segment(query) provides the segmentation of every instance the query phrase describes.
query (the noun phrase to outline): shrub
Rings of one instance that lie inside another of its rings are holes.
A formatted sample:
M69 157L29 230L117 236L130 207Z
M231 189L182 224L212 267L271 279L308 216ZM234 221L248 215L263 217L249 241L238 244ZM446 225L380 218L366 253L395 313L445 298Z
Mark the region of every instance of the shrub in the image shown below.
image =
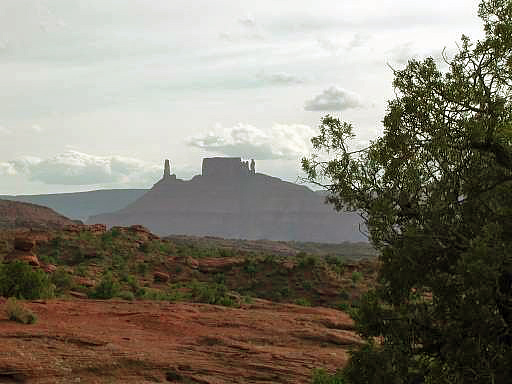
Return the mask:
M341 374L341 372L338 372L333 375L328 374L324 369L315 369L313 371L312 384L345 384L346 382L343 378Z
M191 283L191 288L193 299L203 303L220 305L227 306L235 306L236 304L232 298L228 296L228 290L224 284L215 284L201 283L196 281Z
M354 271L352 274L351 278L354 285L358 283L362 278L363 276L362 272L358 271Z
M51 276L50 281L55 285L57 293L61 293L69 290L74 287L72 286L74 285L72 280L71 277L67 271L61 268L58 268Z
M310 301L308 299L304 298L300 298L295 300L295 304L307 307L310 307L311 305Z
M6 312L9 320L18 322L24 324L34 324L37 320L37 316L33 312L19 304L15 298L12 297L7 300L6 305Z
M22 299L30 299L49 298L54 296L54 287L50 282L48 277L42 270L35 270L29 265L23 262L17 261L4 265L0 265L0 296L9 297L14 297Z
M139 247L139 250L144 253L149 253L153 250L152 243L147 241L147 242L142 243Z
M313 286L312 282L308 280L304 280L302 283L302 286L305 291L311 291L313 287Z
M129 291L121 291L118 296L122 299L125 300L129 301L133 301L135 297L133 293Z
M98 299L110 299L115 296L119 293L119 286L117 282L113 277L111 273L106 273L98 285L93 292L91 296Z

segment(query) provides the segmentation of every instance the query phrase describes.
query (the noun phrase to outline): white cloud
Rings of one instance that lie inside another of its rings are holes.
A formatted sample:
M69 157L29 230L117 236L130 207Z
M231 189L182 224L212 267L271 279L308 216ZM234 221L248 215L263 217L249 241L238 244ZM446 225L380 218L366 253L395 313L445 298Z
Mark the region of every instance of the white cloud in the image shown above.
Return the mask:
M316 96L312 99L305 102L304 109L310 111L341 111L352 108L358 108L363 106L359 96L355 93L333 86L326 89L320 94Z
M5 127L1 125L0 126L0 134L11 134L11 131Z
M297 159L310 151L310 138L315 135L315 131L309 126L297 124L274 124L271 129L263 130L248 124L240 123L235 126L230 128L223 128L218 124L214 130L202 135L188 138L186 141L188 145L200 148L218 154L230 156L238 156L260 160L283 159Z
M371 39L371 35L366 33L355 33L349 41L345 40L335 39L331 37L323 37L317 38L316 43L324 50L336 56L348 51L358 48L362 47Z
M53 185L103 185L136 186L141 185L146 186L157 180L161 171L160 167L137 159L120 156L96 156L72 150L69 150L50 158L42 159L31 157L26 157L0 164L0 173L7 175L24 174L31 180Z
M407 64L408 61L415 58L418 58L418 54L414 48L414 43L410 41L408 42L394 46L393 48L387 51L387 58L393 65L393 63L401 65Z
M366 44L371 37L369 34L363 33L356 33L348 44L347 49L352 49L361 47Z
M41 133L45 130L42 127L36 124L35 123L32 127L32 130L37 133Z
M268 73L261 72L257 76L263 83L271 85L286 85L301 84L305 80L293 74L285 72L278 72L272 73L266 74Z
M244 26L244 27L251 28L255 27L255 21L254 17L250 14L249 14L244 17L243 17L238 20L240 24Z
M8 162L0 162L0 175L3 176L12 176L16 175L16 171L14 165Z

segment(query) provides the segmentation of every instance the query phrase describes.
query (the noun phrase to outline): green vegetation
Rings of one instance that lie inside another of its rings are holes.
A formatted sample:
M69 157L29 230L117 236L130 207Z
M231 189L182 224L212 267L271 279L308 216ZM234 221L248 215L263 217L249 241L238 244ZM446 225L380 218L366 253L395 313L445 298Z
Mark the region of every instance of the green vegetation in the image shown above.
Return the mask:
M107 272L103 276L100 282L95 288L91 295L92 298L101 299L110 299L118 295L120 290L120 287L118 283L114 278L111 273Z
M39 270L35 270L26 263L17 261L12 263L0 265L0 296L9 297L15 297L21 299L30 299L49 298L54 296L54 288L45 272Z
M47 285L43 292L35 295L18 294L24 298L59 296L66 297L79 293L98 299L120 298L127 300L156 300L200 302L239 307L243 303L250 303L253 298L262 298L274 301L337 308L343 303L352 308L353 301L373 283L376 266L370 262L351 263L350 274L354 268L360 269L363 277L357 287L352 287L349 272L344 267L348 260L341 256L301 252L297 255L270 251L274 247L281 250L281 243L265 242L266 249L260 252L258 243L255 249L253 242L240 240L235 243L244 250L229 248L218 238L207 250L202 244L203 239L191 238L180 239L177 243L168 239L155 239L145 234L132 231L128 228L115 228L104 233L59 231L49 234L50 241L38 243L34 251L41 262L58 266L55 271L46 274L41 271L37 272ZM12 250L15 236L14 232L0 232L0 244L4 238L4 255ZM349 295L329 301L322 291L326 288L331 291L347 291ZM215 259L230 259L227 264L220 262L218 267L197 268L206 259L215 266ZM169 281L154 279L156 270L169 275ZM37 270L27 265L23 267L29 277ZM334 250L337 246L329 245L329 249ZM346 245L337 245L342 248Z
M318 154L327 152L330 159L324 162L318 155L302 161L310 181L328 180L329 200L338 209L347 208L359 211L365 219L373 243L380 253L381 267L378 288L365 296L355 314L358 331L367 341L367 346L353 353L344 375L348 383L444 383L448 384L509 383L512 372L512 143L512 0L486 0L481 2L478 12L484 23L485 38L475 43L463 36L458 53L447 62L449 68L443 73L432 59L410 60L405 69L395 71L395 99L390 101L384 121L384 134L364 149L354 150L350 142L354 137L352 125L330 116L323 118L319 135L311 140Z
M354 271L351 276L352 281L355 286L360 280L361 280L363 276L361 272L359 271Z
M234 306L238 306L238 304L233 298L229 296L228 290L224 284L215 283L211 284L194 281L190 284L191 292L191 297L197 301L204 303L211 304L227 306L233 307Z
M312 380L312 384L345 384L346 382L341 372L337 372L336 374L332 375L328 374L325 370L321 369L315 369L314 371L313 369Z
M18 322L24 324L34 324L37 320L37 316L33 312L28 309L24 308L15 298L9 298L5 305L5 309L9 320Z
M73 288L74 284L71 275L67 271L60 267L54 272L50 275L50 279L51 283L55 285L56 293L57 295L62 294L68 291Z

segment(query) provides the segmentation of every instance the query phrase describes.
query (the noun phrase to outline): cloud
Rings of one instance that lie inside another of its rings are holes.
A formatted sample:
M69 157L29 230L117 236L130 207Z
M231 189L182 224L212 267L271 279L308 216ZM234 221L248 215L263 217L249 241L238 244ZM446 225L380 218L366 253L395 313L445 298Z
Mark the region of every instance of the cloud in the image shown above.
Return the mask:
M369 34L363 33L356 33L353 38L348 44L347 49L350 50L352 49L361 47L366 44L371 37Z
M31 125L33 126L31 127L34 132L39 133L41 133L45 130L42 127L36 124L33 124L35 125Z
M257 76L263 83L273 85L288 85L299 84L304 83L304 79L292 74L285 72L278 72L267 74L261 71Z
M336 56L340 55L344 52L349 51L362 47L371 39L371 35L366 33L355 33L350 41L346 42L328 37L321 37L316 39L317 44L324 50Z
M16 175L16 171L14 165L8 162L0 162L0 176L5 176L5 175L9 176L13 176Z
M161 171L160 167L137 159L120 156L96 156L73 150L69 150L50 158L42 159L31 157L25 157L21 159L0 163L0 173L7 175L25 175L31 180L51 185L94 185L145 186L157 180Z
M1 125L0 126L0 134L11 134L11 131L5 127Z
M333 86L326 89L320 94L316 96L312 99L305 102L304 109L310 111L341 111L352 108L358 108L363 106L359 96L354 93L341 88L338 88Z
M388 60L394 63L402 65L407 64L408 61L415 58L418 58L418 54L414 48L414 43L410 41L396 46L386 52Z
M238 19L238 22L243 26L248 28L252 28L256 25L254 17L250 14L249 14L244 17Z
M235 126L230 128L223 128L218 124L214 130L202 135L188 138L185 142L189 145L222 155L252 158L259 160L286 159L296 159L310 151L310 138L315 135L315 131L308 126L297 124L274 124L271 129L263 130L248 124L240 123Z

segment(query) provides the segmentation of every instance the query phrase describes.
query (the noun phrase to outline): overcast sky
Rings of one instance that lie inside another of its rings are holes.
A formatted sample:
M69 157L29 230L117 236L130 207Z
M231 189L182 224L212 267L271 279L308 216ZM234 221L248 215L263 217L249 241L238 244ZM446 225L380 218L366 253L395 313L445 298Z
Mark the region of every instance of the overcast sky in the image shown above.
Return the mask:
M238 156L256 159L257 170L295 182L300 172L299 159L310 150L309 141L323 115L331 113L353 123L362 143L380 134L387 99L393 98L391 66L401 69L411 57L438 56L444 47L453 53L462 33L476 39L481 35L476 0L251 0L0 0L0 194L27 194L74 191L107 188L150 187L161 176L164 158L170 158L177 177L188 178L200 172L201 158L211 156Z

